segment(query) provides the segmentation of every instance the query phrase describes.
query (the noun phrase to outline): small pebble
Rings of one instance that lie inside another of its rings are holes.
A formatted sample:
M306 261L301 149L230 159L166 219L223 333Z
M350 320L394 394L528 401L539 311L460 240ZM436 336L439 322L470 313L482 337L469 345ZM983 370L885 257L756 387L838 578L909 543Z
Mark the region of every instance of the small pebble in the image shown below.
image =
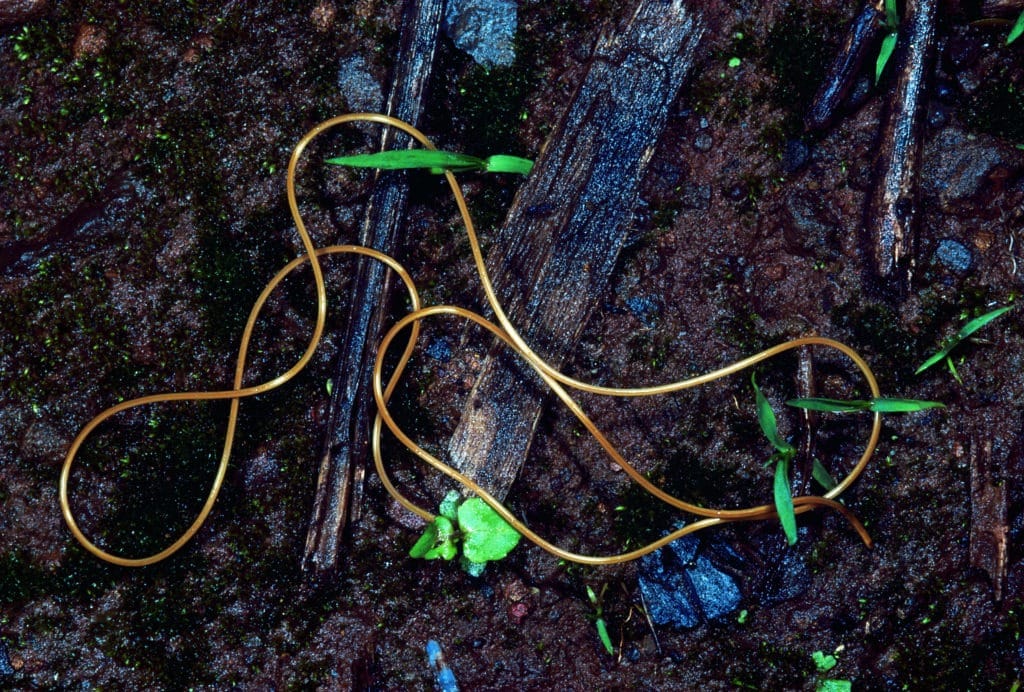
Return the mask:
M936 259L946 268L956 273L963 273L968 271L971 267L973 263L973 256L969 248L957 241L952 239L942 239L938 245L935 254Z
M790 139L786 144L782 159L782 168L787 173L793 173L799 170L806 164L810 154L810 148L805 142L799 139Z

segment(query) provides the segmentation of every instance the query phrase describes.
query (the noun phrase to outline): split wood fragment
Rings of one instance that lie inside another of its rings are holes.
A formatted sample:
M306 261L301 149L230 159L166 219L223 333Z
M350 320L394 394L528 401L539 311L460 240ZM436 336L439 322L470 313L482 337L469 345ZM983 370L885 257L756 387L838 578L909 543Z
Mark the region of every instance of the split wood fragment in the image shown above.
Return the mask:
M698 44L706 28L700 14L680 2L639 1L622 27L598 40L589 70L517 196L487 262L512 322L532 347L556 369L561 366L572 349L615 268L643 175L684 79L693 66ZM449 446L452 465L488 489L495 498L504 500L527 456L545 397L523 364L502 347L490 352L476 381Z
M334 370L333 387L321 447L319 475L302 563L305 570L314 573L325 573L335 569L342 557L344 532L348 518L357 519L359 515L371 416L370 376L378 342L386 319L393 279L387 278L386 268L379 262L363 260L359 264L353 282L349 307L341 309L348 314L343 350L339 353ZM416 125L422 115L427 87L432 73L440 25L444 15L444 0L410 0L404 9L401 48L387 105L386 113ZM375 178L373 192L366 208L359 243L395 257L401 245L408 191L404 173L380 172ZM383 151L395 149L397 129L385 127L379 149Z

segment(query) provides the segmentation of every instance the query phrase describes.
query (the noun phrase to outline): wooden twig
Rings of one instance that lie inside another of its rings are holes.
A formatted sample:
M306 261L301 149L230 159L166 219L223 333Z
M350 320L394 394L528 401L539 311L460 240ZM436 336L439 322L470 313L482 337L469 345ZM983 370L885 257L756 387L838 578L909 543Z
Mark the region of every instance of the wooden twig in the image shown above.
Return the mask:
M349 320L334 372L334 384L321 448L320 467L312 515L307 533L303 562L304 569L316 573L330 572L338 565L347 515L358 518L369 433L370 379L375 350L386 314L391 284L381 263L364 261L359 264L354 280ZM444 13L444 0L409 0L404 10L402 44L386 109L386 113L416 125L422 113L425 93L432 71L439 29ZM399 249L408 191L403 173L377 174L372 195L367 206L359 243L395 256ZM395 148L395 130L388 128L382 137L381 150Z
M908 0L905 6L905 15L900 23L896 62L899 70L879 132L873 187L869 194L865 212L865 239L872 269L876 276L899 281L899 290L906 291L914 270L913 235L917 212L916 193L916 180L921 158L921 143L926 104L926 84L933 64L937 0Z
M690 71L704 24L699 14L678 1L642 0L636 3L624 24L598 41L589 70L519 193L487 261L508 314L527 341L554 366L560 365L571 350L613 272L643 175L686 74ZM518 361L500 349L488 354L449 446L452 463L499 498L505 498L528 451L544 398Z
M815 132L827 129L834 121L838 114L841 106L855 83L864 62L882 32L885 15L878 0L864 0L862 7L849 26L842 47L831 64L809 107L804 119L805 129L809 132Z
M984 425L971 435L969 452L971 493L970 565L988 574L992 584L994 600L1000 601L1008 567L1007 534L1008 530L1007 511L1007 440L994 440L994 431ZM983 416L976 420L989 420Z

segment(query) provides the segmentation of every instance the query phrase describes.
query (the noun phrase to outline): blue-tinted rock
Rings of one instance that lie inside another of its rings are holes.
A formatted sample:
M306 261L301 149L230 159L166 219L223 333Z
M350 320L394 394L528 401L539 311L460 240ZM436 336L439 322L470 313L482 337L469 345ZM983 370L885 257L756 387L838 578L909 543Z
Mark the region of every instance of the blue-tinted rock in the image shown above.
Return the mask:
M810 148L805 142L799 139L792 139L786 142L782 160L782 168L787 173L793 173L801 169L807 162L810 155Z
M948 239L942 239L938 245L935 254L936 259L946 268L956 273L963 273L968 271L971 267L973 263L973 256L970 250L964 245L956 240Z
M713 619L728 614L738 607L742 596L734 579L729 575L718 570L707 557L698 556L694 567L687 569L687 573L690 579L706 618Z
M447 0L444 30L458 48L470 54L477 63L487 67L512 65L515 57L513 40L517 29L517 14L516 3L511 0Z
M435 360L445 363L449 361L452 355L451 349L447 342L443 339L438 338L431 340L425 351L426 355Z
M627 307L633 315L643 323L645 327L652 328L656 325L661 313L661 305L654 299L647 296L633 297L626 300Z
M704 621L725 615L737 608L741 599L741 593L734 579L717 568L707 556L698 554L699 540L692 536L686 536L641 559L639 585L652 621L657 624L670 624L678 628L692 628Z

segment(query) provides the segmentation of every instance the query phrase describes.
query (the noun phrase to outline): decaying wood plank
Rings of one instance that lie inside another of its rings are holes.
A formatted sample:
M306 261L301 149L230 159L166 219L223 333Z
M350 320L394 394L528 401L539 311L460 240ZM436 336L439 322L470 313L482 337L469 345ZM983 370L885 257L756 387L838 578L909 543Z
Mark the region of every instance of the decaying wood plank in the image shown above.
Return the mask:
M691 68L704 25L700 15L679 1L643 0L635 4L623 25L597 42L589 70L518 195L488 259L497 290L513 323L536 351L557 367L569 354L615 266L643 175L684 79ZM544 398L517 359L498 348L487 356L449 446L452 463L499 498L506 497L529 448Z
M333 377L334 386L321 447L320 468L312 515L307 533L303 562L304 569L316 573L330 572L338 565L347 515L358 518L369 433L370 377L376 348L385 318L391 286L383 267L379 262L361 261L355 275L343 350L338 356ZM422 113L425 94L433 66L438 34L444 13L444 0L410 0L404 9L402 44L386 109L386 113L416 125ZM377 172L371 198L366 209L359 243L395 256L401 246L400 240L408 193L404 174L396 172ZM388 128L382 136L381 150L395 149L395 130Z
M971 488L970 560L971 566L986 573L991 581L995 601L1001 600L1008 567L1008 525L1007 514L1008 494L1006 484L1009 480L1008 465L1013 439L1004 439L1004 420L998 416L982 414L973 418L978 422L970 437L969 460L970 466ZM1016 424L1011 430L1019 429L1019 416L1014 416Z
M934 59L935 25L938 0L908 0L905 6L905 16L900 24L900 31L895 58L899 70L879 132L873 187L869 194L865 212L865 238L872 268L876 276L899 281L899 289L907 289L914 267L913 236L917 213L916 181L921 159L921 145L927 93L926 85Z

